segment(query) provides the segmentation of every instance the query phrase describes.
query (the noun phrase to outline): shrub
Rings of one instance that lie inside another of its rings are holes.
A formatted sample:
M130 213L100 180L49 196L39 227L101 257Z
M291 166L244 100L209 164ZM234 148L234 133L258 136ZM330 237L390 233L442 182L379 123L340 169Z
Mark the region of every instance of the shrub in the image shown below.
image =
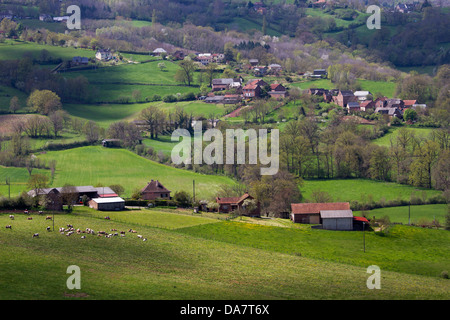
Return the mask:
M448 271L445 270L441 272L441 277L445 279L449 279Z
M172 95L166 95L165 97L164 95L163 102L170 103L176 102L178 100L176 96Z

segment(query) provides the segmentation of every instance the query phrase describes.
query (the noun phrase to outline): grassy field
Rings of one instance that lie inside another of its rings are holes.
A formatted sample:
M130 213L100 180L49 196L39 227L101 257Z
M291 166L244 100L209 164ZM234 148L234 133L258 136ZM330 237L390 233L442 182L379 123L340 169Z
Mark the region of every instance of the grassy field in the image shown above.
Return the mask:
M371 217L381 218L385 216L388 216L391 222L396 222L405 224L409 224L409 216L411 219L411 223L415 224L419 224L422 222L430 222L436 219L442 226L445 222L445 216L448 212L448 206L445 204L435 204L431 205L414 205L409 208L408 206L382 208L361 212L363 211L358 211L354 212L354 215L361 216L364 212L368 217L373 218Z
M389 132L384 135L384 136L374 140L372 142L378 145L383 146L389 147L392 138L394 142L394 140L398 133L397 130L401 127L389 127ZM433 128L423 128L407 127L407 130L416 135L416 137L428 137L428 136L433 130Z
M72 47L61 47L57 46L45 45L34 43L15 40L15 41L8 40L3 43L0 43L0 60L10 60L19 59L23 57L24 53L30 52L34 58L39 58L40 53L43 49L48 50L52 58L60 58L64 60L71 60L75 56L82 56L90 58L95 58L95 51L86 49L80 49Z
M215 197L215 193L221 185L235 183L230 179L222 176L204 175L185 170L163 165L143 158L125 149L115 149L99 147L84 147L67 150L50 152L37 156L46 161L53 159L57 161L55 178L52 186L59 187L67 183L80 186L85 185L95 185L100 184L108 186L114 184L121 184L125 190L124 196L130 196L136 188L143 189L151 179L158 180L173 193L182 190L192 194L193 179L195 180L196 194L197 199Z
M10 103L11 99L15 96L19 97L19 101L21 108L17 111L18 113L23 112L26 107L26 105L27 95L21 91L11 87L0 85L0 110L3 111L9 111Z
M8 167L0 166L0 196L8 197L9 193L13 197L17 196L23 191L29 191L27 187L27 183L29 179L29 174L26 168ZM32 174L46 174L50 179L50 170L40 169L33 169ZM10 183L10 190L6 183L6 179L9 179Z
M12 224L12 230L0 228L0 240L3 249L0 253L0 267L2 278L0 285L0 299L19 300L77 299L220 300L298 300L321 299L356 300L417 299L448 299L448 280L438 276L448 266L449 248L449 234L445 231L396 226L388 236L382 237L366 231L366 254L362 250L362 234L358 232L330 232L319 230L270 227L238 222L219 222L193 216L188 223L186 217L164 212L126 212L121 221L103 219L109 212L99 213L85 209L55 216L55 229L71 224L76 228L84 229L125 231L131 228L137 230L136 234L125 232L125 237L108 238L89 235L84 240L76 233L69 237L56 232L46 232L45 227L53 225L42 216L34 215L31 221L18 214L13 222L5 214L0 214L0 224ZM370 290L365 286L369 275L366 268L374 263L382 269L381 290ZM77 265L81 271L81 289L70 290L65 286L69 276L66 272L69 265ZM169 230L153 227L159 219L171 224L177 230ZM139 239L137 234L147 238L146 242ZM37 238L31 238L35 232L41 235Z
M212 114L217 117L223 116L226 112L224 105L220 104L208 104L203 102L193 101L180 101L182 102L166 103L162 102L142 103L118 104L64 104L63 107L70 115L86 120L90 120L94 121L100 126L106 128L114 122L125 120L133 120L137 118L140 111L152 105L155 105L165 111L174 111L178 106L184 109L188 114L192 114L194 117L199 116L203 116L207 117Z
M373 94L380 93L389 98L393 98L395 91L396 87L396 83L392 82L379 81L359 79L357 81L361 86L362 90L370 91ZM328 79L320 79L316 80L311 80L291 83L290 86L294 86L304 90L311 88L321 88L330 90L335 88L335 85Z
M383 199L386 201L399 199L406 200L410 200L412 193L420 197L424 191L427 197L441 194L441 191L428 189L418 188L411 186L388 182L382 182L364 179L334 179L332 180L305 180L302 189L301 187L302 194L306 200L311 199L312 192L315 190L319 190L327 192L331 196L333 201L338 202L348 202L355 200L361 203L364 203L368 201L370 196L377 202Z

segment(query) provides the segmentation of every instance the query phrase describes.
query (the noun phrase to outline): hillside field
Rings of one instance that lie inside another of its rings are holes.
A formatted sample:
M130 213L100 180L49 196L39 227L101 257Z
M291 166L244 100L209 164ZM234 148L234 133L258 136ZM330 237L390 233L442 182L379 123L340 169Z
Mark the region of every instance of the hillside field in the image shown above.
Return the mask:
M216 196L216 191L224 184L234 184L235 182L229 178L222 176L205 175L186 170L174 168L145 159L125 149L106 148L99 146L91 146L59 151L53 151L37 156L46 161L53 159L57 161L55 177L52 186L59 187L68 184L81 186L86 185L108 185L119 184L125 188L124 196L129 198L134 190L144 188L151 179L158 180L173 193L183 190L192 194L193 180L195 180L196 199L206 199Z
M55 214L55 232L44 230L53 223L45 220L45 216L33 215L32 221L22 214L16 214L15 220L9 220L8 213L0 215L0 224L12 224L12 230L0 228L0 241L4 250L0 250L0 267L2 278L0 285L0 299L73 300L85 299L102 300L128 299L165 300L290 300L335 299L341 300L448 299L448 279L441 278L440 274L449 264L449 234L445 231L397 226L386 236L380 236L372 232L366 232L366 253L362 249L362 233L315 230L308 228L272 227L237 221L227 222L195 216L189 216L155 210L144 210L119 213L97 212L90 209L76 207L73 214ZM106 238L87 234L85 240L75 233L70 237L60 234L57 229L68 224L83 230L87 228L109 232L113 229L125 232L125 237ZM369 290L366 285L368 278L367 267L375 264L381 268L381 290ZM68 290L66 283L69 276L66 271L69 265L79 266L81 273L81 289ZM160 223L170 224L171 230L154 226ZM136 234L125 231L131 228L137 230ZM102 215L110 215L112 220L105 220ZM142 241L137 235L145 237L149 241ZM40 234L38 238L31 237L35 232Z

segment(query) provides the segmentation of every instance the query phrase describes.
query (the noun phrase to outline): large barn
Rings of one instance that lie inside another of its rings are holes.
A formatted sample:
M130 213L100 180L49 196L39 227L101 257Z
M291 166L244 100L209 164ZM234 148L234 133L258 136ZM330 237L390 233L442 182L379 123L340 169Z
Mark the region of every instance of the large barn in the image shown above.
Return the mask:
M350 210L350 204L347 202L337 202L335 203L295 203L291 204L291 213L290 218L294 223L315 224L320 224L321 222L320 211L337 210Z

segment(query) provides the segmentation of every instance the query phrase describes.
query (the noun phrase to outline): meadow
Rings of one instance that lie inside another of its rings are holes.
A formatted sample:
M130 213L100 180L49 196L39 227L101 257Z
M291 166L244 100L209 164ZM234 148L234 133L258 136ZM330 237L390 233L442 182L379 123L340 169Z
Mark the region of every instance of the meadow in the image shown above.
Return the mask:
M384 208L362 211L355 211L353 215L360 216L365 215L370 218L374 217L378 219L387 216L391 222L406 224L408 224L410 218L412 224L419 225L424 222L429 223L435 220L439 222L442 226L445 222L445 216L448 212L448 204L432 204L430 205L417 205Z
M398 129L400 129L400 127L390 127L387 133L383 136L379 138L372 140L372 143L374 143L380 146L390 147L391 143L391 138L393 142L395 139L398 134ZM419 138L421 137L423 138L427 138L431 133L434 129L435 128L427 128L411 127L409 126L405 128L412 134Z
M389 98L394 98L395 94L396 87L396 83L391 81L379 81L371 80L357 79L357 83L361 86L361 90L370 92L374 95L380 93L385 96ZM328 79L319 79L315 80L309 80L298 82L294 82L289 85L291 86L298 87L303 90L311 88L321 88L330 90L335 89L335 85Z
M303 196L306 200L310 200L313 192L317 190L327 192L331 197L333 202L350 202L355 200L361 203L365 203L371 200L378 202L381 200L387 201L400 199L409 201L412 195L422 197L423 192L426 198L433 196L441 195L441 191L430 189L418 188L408 185L404 185L391 182L384 182L365 179L333 179L329 180L305 180L303 186L300 188Z
M141 157L136 154L124 149L106 148L99 146L91 146L59 151L53 151L37 156L44 161L57 160L55 177L52 186L59 187L68 184L81 186L86 185L108 185L119 184L125 188L124 196L129 197L135 189L143 189L151 179L158 180L173 193L183 190L192 194L193 179L195 182L195 190L197 199L206 199L216 196L216 191L224 184L235 184L233 180L224 176L205 175L186 170L170 167Z
M0 215L0 225L11 224L13 229L0 228L0 240L3 249L0 253L0 299L69 300L91 299L156 300L290 300L335 299L339 300L448 299L448 280L438 276L449 263L448 232L400 226L394 228L389 236L384 237L366 231L367 252L362 251L362 234L358 232L328 232L320 230L269 227L240 222L219 222L213 219L207 224L205 218L193 216L191 222L186 222L186 217L172 213L154 212L125 212L124 217L114 216L109 220L103 219L103 215L111 215L111 212L97 212L75 208L73 214L55 214L55 232L44 230L53 223L45 220L45 216L32 215L33 221L18 213L13 221L8 218L8 213ZM114 229L125 232L125 237L108 238L88 235L83 239L76 233L69 237L59 233L57 229L68 224L83 230L90 228L97 231ZM381 290L370 290L365 286L369 276L366 269L373 264L380 266L382 273ZM81 271L81 289L70 290L65 286L69 276L66 272L69 265L77 265ZM153 227L158 220L167 220L176 230ZM130 228L137 230L136 234L126 232ZM137 234L144 236L149 241L142 241ZM38 238L31 237L35 232L40 234Z
M72 47L64 47L47 45L28 42L17 40L12 41L8 40L3 43L0 43L0 60L9 60L18 59L22 58L25 53L31 53L32 57L37 59L43 49L47 50L50 54L53 59L60 58L64 60L71 60L75 56L81 56L91 58L95 57L95 50L84 49Z

